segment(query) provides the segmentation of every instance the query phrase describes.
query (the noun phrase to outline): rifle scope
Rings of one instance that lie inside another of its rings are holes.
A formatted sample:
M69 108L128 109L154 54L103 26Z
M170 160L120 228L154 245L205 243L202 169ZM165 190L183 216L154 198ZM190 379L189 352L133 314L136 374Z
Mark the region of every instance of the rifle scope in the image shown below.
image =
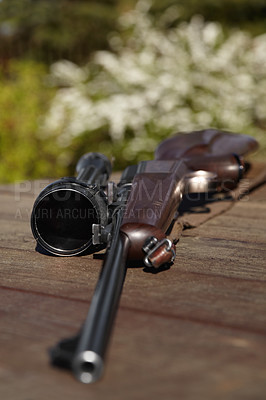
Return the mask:
M50 253L57 255L68 256L79 254L85 251L92 252L98 248L92 243L92 224L98 224L102 226L106 226L108 222L107 197L102 188L105 186L111 172L111 166L110 162L103 154L97 153L87 153L81 157L76 166L77 178L70 177L62 178L47 186L38 196L34 204L31 217L31 226L33 234L38 244L44 249Z

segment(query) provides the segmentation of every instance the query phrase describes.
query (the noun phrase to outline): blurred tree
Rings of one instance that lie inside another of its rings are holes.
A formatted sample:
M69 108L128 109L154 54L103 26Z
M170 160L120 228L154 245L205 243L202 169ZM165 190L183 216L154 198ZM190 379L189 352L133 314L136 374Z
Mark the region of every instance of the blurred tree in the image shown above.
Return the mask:
M153 12L157 14L171 5L178 6L181 18L184 20L190 20L193 15L200 14L203 16L206 21L218 21L229 28L233 27L248 30L254 35L265 33L266 13L266 4L265 0L221 0L217 1L209 0L186 0L185 2L182 0L153 0Z
M33 58L48 63L63 58L69 59L78 63L87 61L90 53L98 49L107 47L107 37L108 33L114 26L117 15L115 6L116 0L105 0L100 3L95 1L74 0L1 0L0 5L0 58L3 60L13 57L22 57Z
M159 116L157 112L146 127L149 142L141 142L142 138L135 137L133 131L128 128L125 132L125 138L113 144L110 140L107 124L93 131L90 125L95 113L89 118L89 129L75 137L68 148L62 147L62 139L60 129L53 135L45 135L40 129L55 92L47 83L47 65L59 60L66 59L80 65L91 65L90 74L78 88L91 80L96 82L92 87L93 101L106 96L105 90L111 90L115 81L120 76L111 77L111 84L104 85L103 76L93 67L93 58L91 54L98 50L111 50L114 58L119 52L119 47L131 32L120 32L121 40L117 42L117 34L109 34L118 29L117 18L125 11L132 10L139 0L0 0L0 157L0 181L12 181L18 179L64 175L69 167L73 166L79 154L87 148L106 152L117 157L116 165L122 168L134 155L129 145L130 140L134 139L135 152L138 157L147 158L155 145L155 132L154 119ZM189 21L196 14L201 14L205 21L220 21L226 36L235 28L247 29L254 35L265 33L266 11L266 0L200 0L151 0L152 7L149 12L156 17L162 16L169 5L174 6L177 11L177 19L173 18L173 9L169 8L168 17L164 21L162 34L165 38L172 28L190 25L182 22ZM266 149L264 101L258 100L256 106L259 116L253 115L254 123L247 132L251 134L255 129ZM256 89L242 99L252 101L256 92L256 99L265 98L264 79L249 71L249 77L258 81ZM193 100L200 97L194 96L184 101L184 109L188 111L189 119L185 118L184 129L188 129L191 121L201 115L196 108L191 116ZM105 109L112 115L120 118L123 114L121 110L127 103L121 102L115 114L109 106ZM124 58L126 75L135 79L127 64L129 60L127 52ZM190 72L189 68L182 66L179 59L177 62L181 71L177 78L181 77L184 70ZM161 95L158 102L165 108L170 105ZM78 108L74 101L75 108L83 112L88 121L88 108ZM263 47L258 56L263 62L266 52ZM69 121L70 113L68 113L67 126L73 126L74 118ZM212 125L225 126L220 122L214 119ZM72 81L76 76L72 67L70 76ZM58 88L67 89L66 81ZM220 102L216 112L220 115L221 106ZM207 102L203 100L204 116ZM166 96L169 101L169 91L167 87ZM157 68L158 63L152 63L152 67ZM179 71L175 63L173 71ZM240 81L240 89L246 90ZM73 91L69 97L73 103ZM148 54L145 50L144 64ZM243 44L238 51L243 53ZM137 116L140 112L134 112L133 117ZM159 29L160 22L154 26ZM134 51L134 39L131 44ZM202 72L207 72L207 65ZM156 38L155 43L161 46ZM164 52L158 51L156 56ZM190 74L188 82L192 82ZM122 87L122 95L126 92ZM121 66L120 58L117 65ZM209 77L204 82L209 83ZM230 29L224 30L225 25ZM158 68L158 75L162 75ZM86 89L82 95L86 96ZM160 124L164 117L160 117Z
M64 58L80 64L87 62L91 53L97 50L108 48L108 33L115 29L117 18L121 12L133 7L138 0L103 0L99 2L93 0L3 0L0 3L0 58L3 62L13 57L29 57L49 64L56 60ZM212 0L164 0L153 0L151 12L158 15L170 5L174 5L178 7L182 19L189 20L194 14L200 14L208 21L219 21L230 27L234 26L251 30L255 35L265 32L266 12L266 4L264 0L221 0L217 3Z

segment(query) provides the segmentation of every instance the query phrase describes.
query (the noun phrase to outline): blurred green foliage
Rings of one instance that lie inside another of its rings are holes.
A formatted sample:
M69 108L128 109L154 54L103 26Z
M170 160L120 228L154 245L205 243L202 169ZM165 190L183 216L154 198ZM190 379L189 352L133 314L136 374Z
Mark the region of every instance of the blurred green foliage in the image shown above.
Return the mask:
M86 64L96 50L110 49L108 40L111 32L117 29L117 19L121 13L134 7L138 0L56 0L1 0L0 5L0 171L0 182L10 182L16 180L69 174L73 173L74 158L67 162L60 153L60 148L54 138L41 136L39 128L53 98L55 90L47 84L47 74L51 63L61 59L66 59L81 65ZM206 21L220 21L227 29L238 28L249 30L253 35L264 33L266 20L266 0L200 0L153 0L151 12L154 16L159 16L170 5L178 6L179 20L189 20L194 14L201 14ZM75 157L84 151L99 149L115 155L118 159L125 150L126 141L118 143L114 149L107 132L96 130L93 136L81 135L73 140L71 152ZM176 22L172 22L168 24L170 29ZM117 165L123 165L123 160Z
M37 135L41 116L47 111L47 107L53 95L53 90L44 84L44 74L47 72L44 66L33 61L10 61L8 74L0 69L0 165L0 182L8 182L30 178L36 178L42 176L52 176L60 174L63 172L56 162L58 155L58 149L53 141L48 138L45 140Z

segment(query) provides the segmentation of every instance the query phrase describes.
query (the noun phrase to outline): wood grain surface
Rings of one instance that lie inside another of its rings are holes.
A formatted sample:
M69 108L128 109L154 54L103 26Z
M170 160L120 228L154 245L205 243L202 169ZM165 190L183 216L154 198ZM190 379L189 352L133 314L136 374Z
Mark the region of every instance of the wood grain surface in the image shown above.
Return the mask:
M48 350L60 339L76 333L85 318L102 263L101 257L86 256L66 258L47 256L35 251L35 243L30 230L29 220L33 202L42 187L46 185L46 181L0 186L0 216L1 220L0 241L0 313L1 317L0 334L0 398L6 400L34 400L113 399L118 400L155 399L189 399L264 400L266 396L266 263L265 259L266 235L266 185L259 187L228 210L196 228L185 230L177 246L177 259L171 268L157 274L148 273L142 268L129 268L127 274L102 380L92 385L78 383L69 372L52 367L49 363Z

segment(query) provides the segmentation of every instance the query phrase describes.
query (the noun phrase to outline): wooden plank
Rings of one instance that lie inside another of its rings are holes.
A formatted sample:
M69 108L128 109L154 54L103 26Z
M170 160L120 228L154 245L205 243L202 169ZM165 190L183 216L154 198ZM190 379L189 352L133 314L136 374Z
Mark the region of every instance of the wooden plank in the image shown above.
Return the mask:
M210 268L205 269L206 261L205 257L196 263L191 260L194 270L185 272L187 265L183 265L182 271L178 266L174 266L169 270L156 275L142 272L142 270L130 269L128 271L120 306L135 310L159 313L160 315L198 321L252 331L266 332L265 319L266 302L265 298L266 282L255 277L240 280L236 275L241 275L240 271L230 274L229 268L225 273L226 263L219 265L219 271L213 271L209 274ZM92 295L100 269L100 262L90 269L83 265L65 265L70 263L69 258L57 258L58 263L54 264L40 265L36 261L30 265L23 266L24 262L20 263L15 260L10 266L6 263L0 262L1 270L1 282L2 288L13 288L24 291L57 297L73 299L88 302ZM43 255L43 261L47 263ZM245 276L249 276L247 271Z
M145 399L149 398L184 399L264 399L266 390L265 340L266 322L266 267L265 263L266 221L266 186L262 187L249 195L248 201L241 201L225 213L194 229L186 230L178 243L177 259L171 268L157 274L145 273L142 268L132 268L128 270L112 341L109 351L104 380L89 387L76 382L70 374L49 366L47 349L61 338L75 334L86 314L102 262L101 257L88 256L69 258L49 257L35 251L35 243L30 230L29 220L32 204L36 196L34 184L18 188L10 186L0 187L0 212L1 220L0 243L0 312L1 316L0 337L1 354L0 369L0 397L8 400L45 399L49 398L64 399Z
M66 299L55 299L34 294L29 294L8 290L1 299L0 308L2 319L0 338L2 346L1 357L0 390L1 398L18 400L29 398L40 400L50 398L70 400L74 398L111 399L129 399L166 398L170 400L179 397L184 399L191 398L261 399L265 388L266 369L264 356L266 348L265 338L261 335L167 317L130 310L120 309L108 357L104 379L96 384L88 386L79 384L67 373L49 366L47 350L58 338L75 332L86 306Z

